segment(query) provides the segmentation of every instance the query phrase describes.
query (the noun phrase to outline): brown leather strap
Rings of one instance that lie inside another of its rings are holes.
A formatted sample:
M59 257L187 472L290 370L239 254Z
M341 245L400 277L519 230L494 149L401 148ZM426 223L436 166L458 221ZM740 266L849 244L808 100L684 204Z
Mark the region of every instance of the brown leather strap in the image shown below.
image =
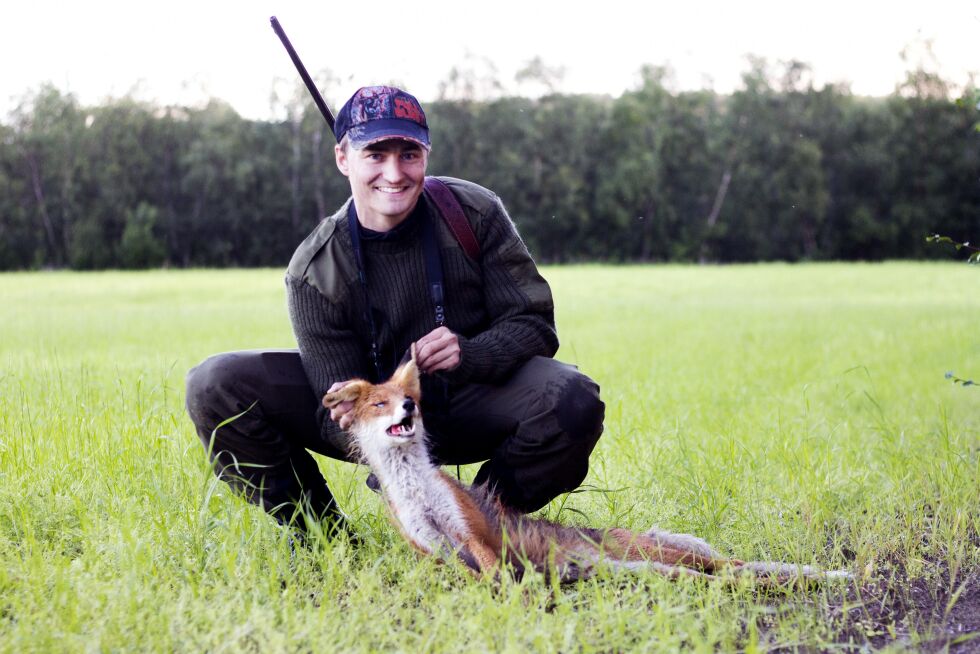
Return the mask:
M480 246L458 200L445 183L434 177L427 176L424 181L424 190L435 204L443 218L469 258L477 262L480 257Z

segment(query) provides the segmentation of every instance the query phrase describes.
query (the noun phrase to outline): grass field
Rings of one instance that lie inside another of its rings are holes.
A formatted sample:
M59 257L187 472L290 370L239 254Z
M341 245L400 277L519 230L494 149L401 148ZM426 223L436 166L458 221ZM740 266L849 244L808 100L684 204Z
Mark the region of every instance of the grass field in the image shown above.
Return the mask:
M882 265L770 265L727 267L569 267L544 269L555 291L562 360L576 363L600 383L607 410L605 433L594 455L586 491L558 499L543 512L568 523L663 528L700 534L730 555L850 568L858 576L852 583L767 594L695 581L668 582L656 576L605 576L561 589L539 579L476 581L459 568L418 559L386 523L380 500L363 486L366 468L322 460L325 474L364 541L363 547L317 542L293 555L282 530L213 480L183 407L183 374L214 351L293 346L280 270L0 275L0 652L115 651L630 651L906 648L965 651L980 645L980 439L980 388L954 385L943 373L980 380L980 271L962 264L891 263Z

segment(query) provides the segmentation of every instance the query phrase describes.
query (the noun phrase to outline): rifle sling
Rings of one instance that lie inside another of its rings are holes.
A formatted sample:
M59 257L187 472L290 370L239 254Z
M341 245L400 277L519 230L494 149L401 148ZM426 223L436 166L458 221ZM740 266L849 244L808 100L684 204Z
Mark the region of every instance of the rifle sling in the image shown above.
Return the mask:
M437 178L429 176L424 179L424 191L436 206L439 212L456 239L460 244L467 256L475 262L479 261L481 251L480 246L457 198L445 183Z
M445 304L442 263L434 224L429 212L423 211L419 217L428 288L433 303L435 323L436 327L445 325ZM359 282L364 296L365 315L364 320L370 330L370 356L376 377L376 383L380 383L384 378L380 358L377 327L368 292L367 275L361 244L360 226L354 204L351 202L347 217L353 251L357 269Z

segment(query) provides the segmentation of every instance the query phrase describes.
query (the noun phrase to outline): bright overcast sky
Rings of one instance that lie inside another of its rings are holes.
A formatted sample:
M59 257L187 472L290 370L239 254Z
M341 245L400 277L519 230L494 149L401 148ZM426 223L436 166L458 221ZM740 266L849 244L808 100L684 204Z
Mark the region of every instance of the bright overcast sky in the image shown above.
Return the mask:
M844 81L858 94L883 95L891 92L907 68L898 53L912 43L917 61L922 57L924 41L930 41L941 75L959 85L967 82L970 71L980 70L980 2L949 1L873 2L829 0L805 2L629 2L606 0L588 3L499 0L485 3L370 0L327 3L184 0L160 2L90 0L82 2L36 0L8 3L3 12L5 30L0 42L0 115L5 115L25 93L47 80L88 104L132 92L138 98L159 103L197 103L209 95L225 99L244 115L255 118L271 117L270 96L274 78L296 81L296 73L269 25L268 16L276 14L311 73L329 67L343 82L327 96L334 109L360 85L396 81L424 101L436 97L439 83L454 65L477 67L480 60L492 60L502 82L512 85L515 71L537 55L548 65L566 70L559 91L619 94L635 85L641 64L671 64L678 89L710 86L725 93L737 86L749 53L775 61L795 58L812 64L818 82Z

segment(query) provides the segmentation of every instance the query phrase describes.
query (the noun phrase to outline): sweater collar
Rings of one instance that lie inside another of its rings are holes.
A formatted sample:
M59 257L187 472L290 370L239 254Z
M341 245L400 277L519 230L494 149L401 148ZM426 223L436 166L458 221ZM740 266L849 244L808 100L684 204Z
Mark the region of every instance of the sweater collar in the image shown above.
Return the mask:
M360 239L366 244L409 243L419 234L421 224L427 214L426 203L420 198L412 212L400 223L392 229L384 232L372 230L362 225L357 218L356 208L353 201L348 204L348 215L353 217L357 222Z

